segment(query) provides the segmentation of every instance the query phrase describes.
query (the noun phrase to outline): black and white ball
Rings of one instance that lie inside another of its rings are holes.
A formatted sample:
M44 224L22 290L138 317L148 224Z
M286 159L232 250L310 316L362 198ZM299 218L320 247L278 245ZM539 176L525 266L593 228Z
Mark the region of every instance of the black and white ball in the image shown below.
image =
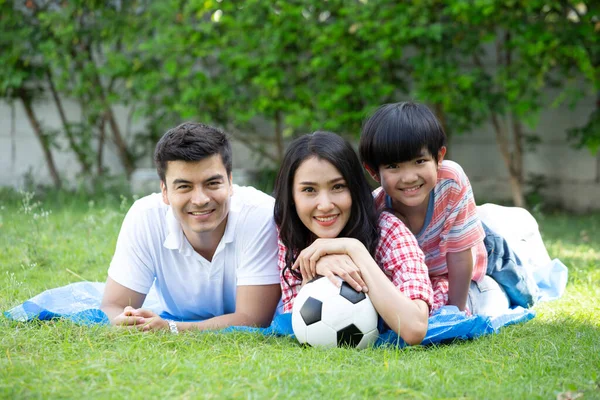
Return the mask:
M306 284L297 295L295 299L292 314L292 327L295 335L299 342L308 344L312 346L331 347L340 346L355 347L361 349L366 348L377 340L378 336L377 324L378 320L378 315L368 296L364 293L355 290L344 281L339 289L328 278L319 278Z

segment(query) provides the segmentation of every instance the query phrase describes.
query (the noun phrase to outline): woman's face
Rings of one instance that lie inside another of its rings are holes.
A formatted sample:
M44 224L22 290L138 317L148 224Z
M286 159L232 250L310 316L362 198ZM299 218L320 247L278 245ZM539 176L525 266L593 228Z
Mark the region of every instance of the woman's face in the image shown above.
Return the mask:
M340 172L329 162L315 157L311 157L302 162L296 171L293 182L293 198L297 214L304 225L318 238L336 238L347 224L351 213L352 199L347 183Z

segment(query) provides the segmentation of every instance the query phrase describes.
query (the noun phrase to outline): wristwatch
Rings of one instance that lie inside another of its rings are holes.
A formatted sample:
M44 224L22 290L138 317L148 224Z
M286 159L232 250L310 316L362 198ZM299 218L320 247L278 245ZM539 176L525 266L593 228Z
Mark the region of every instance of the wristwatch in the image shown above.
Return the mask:
M170 331L173 334L177 334L179 333L178 328L175 322L171 320L166 320L168 324Z

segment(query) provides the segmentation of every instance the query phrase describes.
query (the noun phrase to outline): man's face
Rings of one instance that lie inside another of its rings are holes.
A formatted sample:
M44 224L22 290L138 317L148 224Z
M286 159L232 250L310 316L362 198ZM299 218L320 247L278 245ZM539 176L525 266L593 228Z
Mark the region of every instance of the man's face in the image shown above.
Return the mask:
M180 223L187 238L194 247L197 243L219 241L225 230L231 196L233 192L231 182L231 175L228 176L220 155L216 154L196 162L178 161L168 161L164 182L160 182L164 202L172 207L173 213Z

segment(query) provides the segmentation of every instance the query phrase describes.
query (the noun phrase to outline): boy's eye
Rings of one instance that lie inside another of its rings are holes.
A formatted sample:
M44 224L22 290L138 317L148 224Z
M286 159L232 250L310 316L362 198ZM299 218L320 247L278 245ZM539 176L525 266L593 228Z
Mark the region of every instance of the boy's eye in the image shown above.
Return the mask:
M416 164L423 164L427 162L427 160L425 159L417 159L416 162Z
M394 169L398 168L397 164L394 163L386 165L386 169Z

